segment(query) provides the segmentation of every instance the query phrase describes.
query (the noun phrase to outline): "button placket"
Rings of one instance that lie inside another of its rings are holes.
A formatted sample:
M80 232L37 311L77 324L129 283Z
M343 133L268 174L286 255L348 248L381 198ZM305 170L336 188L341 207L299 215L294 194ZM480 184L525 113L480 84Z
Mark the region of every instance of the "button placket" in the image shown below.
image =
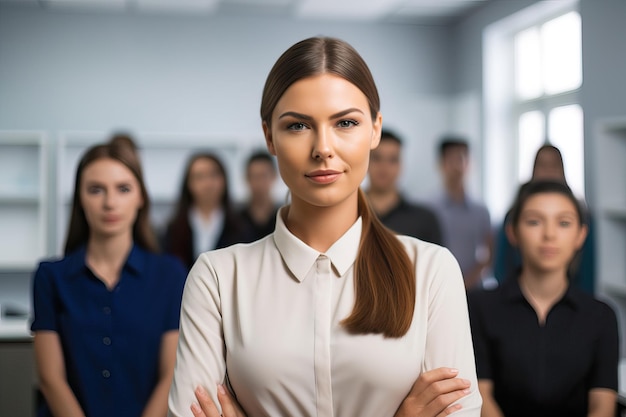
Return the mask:
M315 332L315 373L316 385L317 407L319 417L331 417L333 414L331 374L330 340L331 320L331 263L329 258L324 255L320 255L316 261L316 269Z

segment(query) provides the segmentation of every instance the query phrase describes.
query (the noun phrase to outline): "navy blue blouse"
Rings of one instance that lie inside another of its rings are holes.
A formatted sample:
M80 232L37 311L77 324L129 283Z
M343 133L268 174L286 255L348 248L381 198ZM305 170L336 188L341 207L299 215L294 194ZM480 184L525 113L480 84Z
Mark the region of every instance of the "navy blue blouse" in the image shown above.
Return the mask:
M93 273L85 263L86 251L84 247L60 260L41 262L34 276L33 285L33 303L34 315L31 331L55 331L59 335L64 356L67 379L83 410L88 417L108 416L125 417L139 417L158 381L159 357L162 335L168 331L178 329L181 300L187 270L173 257L151 253L134 245L123 268L118 284L111 291ZM50 412L44 403L39 416L50 416Z

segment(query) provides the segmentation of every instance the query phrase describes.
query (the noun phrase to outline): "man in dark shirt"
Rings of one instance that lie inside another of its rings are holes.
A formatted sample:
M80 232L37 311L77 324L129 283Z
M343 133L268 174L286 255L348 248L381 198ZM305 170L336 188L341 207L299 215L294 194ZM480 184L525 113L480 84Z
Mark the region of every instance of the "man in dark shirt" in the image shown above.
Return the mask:
M403 198L397 187L397 183L401 170L401 155L402 141L397 135L387 130L383 130L380 142L377 148L371 151L369 170L369 187L367 194L371 205L384 225L399 234L411 236L433 243L442 244L442 236L440 226L435 213L425 206L410 203Z
M516 276L512 276L494 290L474 290L468 293L468 300L479 385L484 381L492 382L494 399L506 417L587 417L590 389L618 390L617 372L619 356L617 318L611 308L572 285L548 313L544 323L539 322L535 311L522 292Z

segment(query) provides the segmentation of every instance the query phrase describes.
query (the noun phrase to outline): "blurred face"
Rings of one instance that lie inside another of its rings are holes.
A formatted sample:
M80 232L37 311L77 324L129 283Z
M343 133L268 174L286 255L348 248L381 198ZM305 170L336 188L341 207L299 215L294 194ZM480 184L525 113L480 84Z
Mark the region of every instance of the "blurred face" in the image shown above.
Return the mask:
M537 155L536 162L533 174L533 180L565 180L562 168L562 162L560 156L555 151L548 148L543 150Z
M349 201L357 203L357 191L367 172L370 151L379 143L382 118L380 114L372 121L367 97L354 85L341 77L329 74L323 74L300 80L289 87L278 102L272 116L271 129L264 123L264 130L269 151L277 157L280 174L291 192L293 204L301 203L319 207L330 207Z
M208 158L199 158L194 161L190 168L188 182L188 186L193 199L194 205L205 207L208 206L216 206L220 205L225 189L225 180L217 163Z
M370 190L374 192L383 192L395 190L397 181L401 171L401 145L395 141L391 140L384 140L379 143L378 147L372 150L370 156L369 174Z
M276 174L273 165L267 161L257 160L250 163L247 169L247 180L250 192L253 198L256 197L266 197L270 195L276 178Z
M83 171L80 184L80 199L92 236L111 237L131 232L136 219L138 211L143 205L142 191L139 183L131 171L123 164L113 159L103 158L95 161L88 165Z
M520 217L515 229L509 228L508 233L512 242L518 246L522 254L524 267L529 266L532 270L546 272L565 271L576 252L582 245L586 236L586 227L580 224L577 210L569 198L559 193L538 193L528 198L522 209Z
M440 161L440 166L444 179L448 183L459 183L463 182L465 175L467 171L469 162L468 159L468 153L466 148L462 146L452 146L447 148Z

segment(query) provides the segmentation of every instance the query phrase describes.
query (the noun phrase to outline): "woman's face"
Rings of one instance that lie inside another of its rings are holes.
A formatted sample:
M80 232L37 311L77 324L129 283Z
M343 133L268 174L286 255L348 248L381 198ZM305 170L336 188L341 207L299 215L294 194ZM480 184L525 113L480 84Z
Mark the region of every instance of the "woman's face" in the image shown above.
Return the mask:
M192 163L189 171L188 186L193 200L193 204L199 206L216 206L221 205L222 198L225 190L225 181L223 176L217 163L209 158L199 158Z
M246 177L250 193L252 198L262 198L271 197L272 188L276 179L276 173L273 165L269 162L265 160L256 160L251 162L247 168Z
M380 113L373 122L367 98L355 85L337 75L323 74L300 80L289 87L278 102L272 114L271 130L267 125L263 126L269 151L276 156L281 177L290 190L293 204L303 203L318 207L331 207L356 197L356 193L367 172L370 150L378 145L382 120Z
M80 199L91 234L103 237L110 237L126 233L131 233L139 210L144 204L140 184L130 169L120 162L109 158L102 158L91 163L82 171L80 186Z
M562 270L565 272L576 251L581 247L586 237L586 227L580 224L579 215L573 203L567 196L554 192L535 194L526 200L515 228L509 231L509 236L521 251L524 265L528 266L537 271L550 272Z

